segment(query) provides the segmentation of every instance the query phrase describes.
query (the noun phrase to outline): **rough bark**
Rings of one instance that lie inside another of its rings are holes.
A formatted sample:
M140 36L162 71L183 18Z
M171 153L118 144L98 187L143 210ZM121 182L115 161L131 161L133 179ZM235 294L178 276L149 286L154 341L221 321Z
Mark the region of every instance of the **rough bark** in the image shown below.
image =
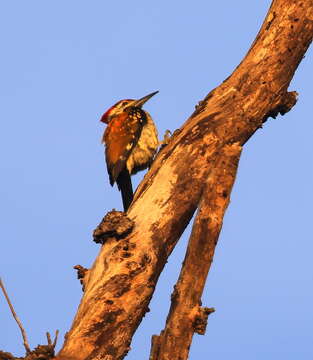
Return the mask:
M223 216L229 202L231 189L234 182L242 147L235 143L224 147L220 153L218 159L207 180L203 192L189 241L187 250L180 275L171 298L171 308L166 323L166 327L159 336L153 336L151 349L150 360L164 360L187 359L192 339L194 333L204 335L206 327L208 315L215 310L211 308L202 308L201 298L207 276L212 262L215 249L223 221Z
M312 40L313 26L313 0L274 0L262 27L247 55L231 76L209 94L199 105L196 110L160 153L136 193L134 201L127 215L134 222L134 227L128 235L108 237L92 267L87 273L84 280L85 292L70 331L58 359L103 359L110 360L123 358L128 352L132 336L146 312L157 281L169 255L191 218L202 198L203 191L219 160L221 151L235 143L241 146L246 142L268 117L286 113L296 103L296 93L288 93L287 88L297 67ZM225 166L224 177L232 176L233 166ZM211 205L218 199L210 198ZM226 191L229 197L231 183ZM221 222L225 206L219 217Z

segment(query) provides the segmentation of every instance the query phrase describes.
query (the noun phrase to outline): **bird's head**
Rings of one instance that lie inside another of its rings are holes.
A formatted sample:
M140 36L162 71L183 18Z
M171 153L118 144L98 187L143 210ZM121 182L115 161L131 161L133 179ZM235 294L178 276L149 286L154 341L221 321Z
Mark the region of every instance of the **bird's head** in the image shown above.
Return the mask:
M123 112L127 112L130 108L134 107L138 107L140 108L153 96L159 92L157 91L154 92L149 94L137 100L131 99L127 99L121 100L119 101L107 110L102 116L100 120L102 122L108 124L111 120L113 118L123 113Z

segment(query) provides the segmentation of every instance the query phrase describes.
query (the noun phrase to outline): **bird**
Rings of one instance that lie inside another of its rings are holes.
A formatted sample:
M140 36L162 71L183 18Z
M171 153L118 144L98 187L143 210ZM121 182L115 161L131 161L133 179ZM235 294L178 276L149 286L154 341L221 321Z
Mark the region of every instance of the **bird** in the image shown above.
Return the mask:
M124 211L126 213L133 199L133 192L131 179L131 175L150 167L156 152L159 145L157 129L151 116L148 112L142 109L142 106L152 97L159 92L155 91L137 100L131 99L125 99L119 101L108 109L99 120L107 125L102 138L102 142L105 146L105 156L109 180L112 187L116 181L118 188L121 192Z

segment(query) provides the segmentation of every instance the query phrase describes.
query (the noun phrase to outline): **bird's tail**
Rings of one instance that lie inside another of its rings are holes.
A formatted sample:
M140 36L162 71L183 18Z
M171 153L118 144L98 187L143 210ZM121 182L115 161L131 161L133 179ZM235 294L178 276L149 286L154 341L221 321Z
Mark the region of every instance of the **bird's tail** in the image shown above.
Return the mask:
M120 172L120 173L116 180L118 187L121 192L124 210L126 213L133 199L133 192L131 178L129 173L126 167Z

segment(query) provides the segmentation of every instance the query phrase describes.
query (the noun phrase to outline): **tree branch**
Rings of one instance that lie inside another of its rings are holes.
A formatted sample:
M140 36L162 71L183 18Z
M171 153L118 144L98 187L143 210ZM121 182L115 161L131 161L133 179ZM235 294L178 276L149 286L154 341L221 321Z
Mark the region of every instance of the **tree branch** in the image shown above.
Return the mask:
M198 206L208 177L218 160L220 152L228 145L236 143L243 145L268 117L289 111L296 101L296 93L287 93L288 86L296 69L312 40L313 28L313 0L274 0L262 27L247 55L232 75L206 97L176 135L172 137L169 143L160 153L137 190L132 204L127 215L135 224L131 232L123 237L113 235L107 239L92 267L85 282L85 292L70 331L59 355L59 359L98 359L115 360L122 359L128 351L132 337L147 309L158 279L167 259Z
M236 143L231 145L226 145L222 150L207 180L199 206L198 212L194 222L192 231L179 279L172 295L171 306L166 323L166 327L159 336L153 336L150 360L183 360L188 358L189 350L194 332L204 335L208 316L215 309L201 308L201 298L207 276L211 265L222 224L224 213L229 203L231 190L234 182L242 147Z
M10 308L12 314L14 318L20 329L22 336L23 340L23 344L26 351L26 354L30 353L31 351L27 338L26 332L19 318L16 313L12 304L7 293L4 285L1 278L0 279L0 286L2 290L8 304Z

